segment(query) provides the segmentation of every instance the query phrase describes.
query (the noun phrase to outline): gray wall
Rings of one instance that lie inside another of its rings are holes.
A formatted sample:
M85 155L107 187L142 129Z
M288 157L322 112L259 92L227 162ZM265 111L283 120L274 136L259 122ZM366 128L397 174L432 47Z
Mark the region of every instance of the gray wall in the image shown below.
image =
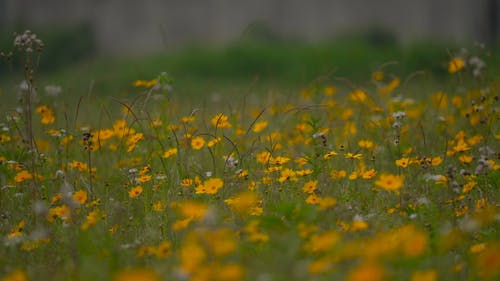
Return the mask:
M0 0L0 23L5 26L19 22L37 27L41 26L62 25L84 22L91 25L96 34L99 50L105 53L124 54L147 52L175 48L194 42L210 44L222 44L238 38L252 23L261 22L280 34L314 41L332 37L347 31L358 31L377 26L393 32L404 42L422 39L435 39L455 42L488 41L488 2L493 0L307 0L159 0Z

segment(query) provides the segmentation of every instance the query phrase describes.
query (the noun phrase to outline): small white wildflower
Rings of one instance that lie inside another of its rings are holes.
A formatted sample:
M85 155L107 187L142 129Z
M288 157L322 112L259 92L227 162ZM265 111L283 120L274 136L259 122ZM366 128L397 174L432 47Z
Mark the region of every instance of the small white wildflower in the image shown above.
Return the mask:
M425 197L421 197L417 200L417 204L422 205L428 205L430 202L431 201L427 198Z
M394 112L392 115L393 118L396 119L404 119L406 117L406 113L403 111L396 111L398 112Z
M45 202L41 200L37 200L33 205L33 209L35 214L42 216L46 216L49 212L49 209Z
M62 92L62 90L61 86L53 85L47 85L45 88L45 90L47 94L47 96L56 97Z
M19 85L19 89L22 91L28 91L29 89L29 85L27 81L26 80L22 80L24 81L21 81Z
M237 167L239 163L238 159L237 159L232 156L228 156L230 157L225 157L226 165L232 168Z
M317 132L315 133L311 136L315 139L322 137L325 135L323 132Z
M163 180L167 179L167 176L163 174L160 174L156 176L155 179L158 180Z
M360 214L356 214L353 219L353 221L364 221L363 215L362 217Z
M442 177L442 175L436 174L430 174L428 173L424 175L424 180L427 181L437 181L441 179Z
M55 177L58 178L63 178L65 176L65 172L62 170L57 170L55 174Z
M459 227L462 231L469 232L473 232L477 230L480 226L479 222L476 220L466 217L459 222Z

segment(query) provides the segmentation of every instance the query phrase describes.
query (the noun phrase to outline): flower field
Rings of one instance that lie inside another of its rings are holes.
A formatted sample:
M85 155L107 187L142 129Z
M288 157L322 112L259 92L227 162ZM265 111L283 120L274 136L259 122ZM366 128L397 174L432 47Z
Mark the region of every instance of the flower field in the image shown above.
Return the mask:
M61 89L47 88L54 95L35 95L33 72L25 72L26 83L20 87L20 109L2 113L0 138L0 277L2 281L25 280L222 280L343 280L356 281L401 280L422 281L445 280L497 280L500 276L500 163L499 80L488 69L481 56L457 52L446 62L447 78L432 89L420 89L415 76L399 77L387 64L376 69L362 87L345 79L320 79L291 93L274 92L258 95L238 94L215 101L184 99L173 91L171 78L163 72L157 78L139 77L133 83L136 95L133 99L112 98L106 105L92 99L75 99L71 105L62 104L54 94ZM31 55L21 43L22 54L26 54L28 70L35 70Z

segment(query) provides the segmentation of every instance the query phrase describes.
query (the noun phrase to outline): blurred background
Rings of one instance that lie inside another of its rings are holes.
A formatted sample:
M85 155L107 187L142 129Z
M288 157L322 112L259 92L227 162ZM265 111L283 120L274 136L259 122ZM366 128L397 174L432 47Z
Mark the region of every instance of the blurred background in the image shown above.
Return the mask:
M125 92L129 90L131 80L152 78L161 71L168 71L180 85L187 87L195 78L211 85L223 80L268 81L290 85L307 83L316 77L327 73L361 79L381 64L394 60L398 62L397 71L406 73L422 69L441 75L448 57L462 47L472 48L475 43L485 44L491 55L499 39L499 0L310 0L205 0L201 1L161 0L134 1L130 0L0 0L0 50L12 50L12 33L30 29L39 35L46 45L40 60L40 69L55 83L66 83L73 86L91 81L102 91L119 90ZM15 61L13 66L0 66L0 72L5 78L15 71ZM120 87L112 86L118 80Z

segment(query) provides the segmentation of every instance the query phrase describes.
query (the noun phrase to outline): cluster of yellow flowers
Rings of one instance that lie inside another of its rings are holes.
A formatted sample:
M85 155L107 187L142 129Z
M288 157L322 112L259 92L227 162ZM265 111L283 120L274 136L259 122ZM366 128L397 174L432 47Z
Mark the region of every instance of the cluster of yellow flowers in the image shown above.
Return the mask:
M57 113L49 105L40 105L35 111L42 115L35 139L41 165L30 165L24 153L13 148L22 147L22 138L16 130L7 130L0 137L0 211L6 218L0 227L13 261L0 272L4 280L27 280L41 269L34 265L50 253L59 257L47 263L68 270L61 279L93 279L71 275L94 266L103 271L103 278L119 280L178 280L326 280L377 281L389 278L401 280L476 279L494 280L500 276L500 244L495 234L499 225L498 193L500 132L498 94L500 87L496 83L463 84L459 90L433 91L421 96L409 96L401 87L402 78L378 68L370 77L371 86L320 84L301 90L295 97L275 96L266 104L244 104L250 108L225 112L192 110L173 97L167 104L159 102L148 112L127 104L120 118L104 124L71 130L56 122ZM474 64L458 56L451 59L447 68L450 74L465 74ZM134 86L151 88L159 82L153 81L135 81ZM67 264L68 248L74 258ZM78 142L83 130L85 141Z

